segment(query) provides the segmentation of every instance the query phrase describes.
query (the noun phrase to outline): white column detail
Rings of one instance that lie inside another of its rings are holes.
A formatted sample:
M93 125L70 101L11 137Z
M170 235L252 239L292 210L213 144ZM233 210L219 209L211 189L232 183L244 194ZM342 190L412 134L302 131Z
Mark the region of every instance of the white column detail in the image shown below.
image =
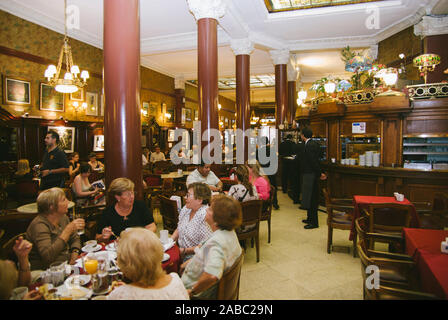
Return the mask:
M288 64L290 57L289 50L285 49L280 49L282 50L271 50L269 51L271 58L273 61L274 65Z
M253 52L254 48L254 43L248 38L245 38L241 39L232 39L231 42L231 47L235 55L249 55Z
M439 35L448 34L448 16L438 17L424 16L420 22L414 26L414 31L415 35L423 37Z
M176 76L175 79L174 83L175 85L175 89L181 89L185 90L185 80L183 75L181 76Z
M217 20L225 15L226 10L226 6L223 0L186 0L190 11L194 16L197 21L203 18L212 18Z

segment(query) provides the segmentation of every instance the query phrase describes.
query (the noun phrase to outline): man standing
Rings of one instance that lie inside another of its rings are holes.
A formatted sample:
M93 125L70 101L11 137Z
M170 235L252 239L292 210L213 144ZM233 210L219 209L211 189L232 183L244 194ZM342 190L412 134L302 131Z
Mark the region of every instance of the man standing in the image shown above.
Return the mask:
M290 157L294 154L295 144L292 138L294 137L290 134L288 134L285 140L280 143L279 150L279 154L281 158L282 164L282 176L281 174L282 180L282 189L283 193L288 193L288 182L291 175L291 171L292 167L291 168L292 161L286 157Z
M301 204L303 208L307 210L307 219L301 221L307 224L303 227L306 229L311 229L318 228L319 225L318 220L318 214L317 214L319 202L319 179L324 181L327 177L321 170L319 161L320 157L320 148L319 144L311 139L313 134L311 129L307 128L304 128L301 133L301 138L304 142L301 160L302 188L302 200Z
M45 138L45 142L47 149L44 155L40 170L42 175L40 185L40 189L43 190L49 189L54 187L58 187L63 188L64 186L66 175L69 171L69 163L66 156L65 152L58 148L59 139L59 135L56 131L51 131L47 133Z
M156 147L155 150L155 152L151 153L150 160L151 163L154 163L158 161L165 161L165 155L160 151L160 147Z

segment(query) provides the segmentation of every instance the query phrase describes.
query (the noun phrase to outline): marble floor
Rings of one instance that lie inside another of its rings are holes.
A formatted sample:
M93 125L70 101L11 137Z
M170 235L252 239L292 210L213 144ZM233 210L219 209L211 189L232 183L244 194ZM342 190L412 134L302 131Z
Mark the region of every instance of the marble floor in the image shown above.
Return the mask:
M341 247L327 255L326 248L327 236L326 213L318 211L320 228L316 229L304 230L302 220L306 218L306 211L300 210L287 195L280 191L278 195L280 210L273 210L272 217L271 243L267 244L267 221L262 221L260 227L260 262L256 263L256 250L248 245L241 273L240 300L348 300L362 300L362 278L359 258L353 258L352 244L348 239L348 231L334 230L333 244ZM159 230L163 228L160 213L154 211L154 217ZM350 253L346 248L350 247Z

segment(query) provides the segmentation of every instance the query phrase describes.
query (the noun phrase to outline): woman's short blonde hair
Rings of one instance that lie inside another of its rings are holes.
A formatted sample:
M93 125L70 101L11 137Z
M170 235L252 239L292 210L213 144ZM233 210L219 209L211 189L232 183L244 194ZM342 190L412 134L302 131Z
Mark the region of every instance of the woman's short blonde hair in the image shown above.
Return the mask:
M133 282L141 284L145 286L152 286L166 273L162 268L162 262L164 250L159 238L150 230L143 228L132 228L121 233L117 249L117 263L124 276Z
M26 159L19 159L17 165L17 169L16 174L18 175L22 175L26 174L30 172L29 161Z
M188 190L192 189L193 190L194 198L198 200L202 200L203 205L204 204L209 204L211 199L212 194L210 189L207 184L198 182L194 183L193 183L188 186Z
M9 299L14 288L17 287L18 277L18 272L15 267L13 262L6 260L0 260L0 300L7 300Z
M129 179L127 178L117 178L112 181L112 182L109 187L108 192L109 200L113 203L117 202L116 201L115 196L121 196L123 192L130 191L134 191L135 184Z
M213 197L210 206L213 213L213 219L217 225L219 229L228 230L233 230L241 225L242 221L242 208L240 202L232 197L224 195L218 195Z
M61 188L53 187L55 188L48 189L41 192L38 197L37 200L38 213L41 214L48 214L58 209L58 205L61 200L65 197L65 193Z

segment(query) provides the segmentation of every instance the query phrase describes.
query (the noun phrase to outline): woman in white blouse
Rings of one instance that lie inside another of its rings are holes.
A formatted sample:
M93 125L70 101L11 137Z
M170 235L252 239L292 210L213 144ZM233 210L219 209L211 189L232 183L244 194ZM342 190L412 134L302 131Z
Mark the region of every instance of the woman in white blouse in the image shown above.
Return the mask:
M178 226L171 237L174 241L177 241L182 255L185 261L194 255L196 247L202 242L208 239L212 234L212 230L205 220L206 212L211 199L211 190L205 183L193 183L188 186L188 192L186 196L186 205L180 210L179 217Z

